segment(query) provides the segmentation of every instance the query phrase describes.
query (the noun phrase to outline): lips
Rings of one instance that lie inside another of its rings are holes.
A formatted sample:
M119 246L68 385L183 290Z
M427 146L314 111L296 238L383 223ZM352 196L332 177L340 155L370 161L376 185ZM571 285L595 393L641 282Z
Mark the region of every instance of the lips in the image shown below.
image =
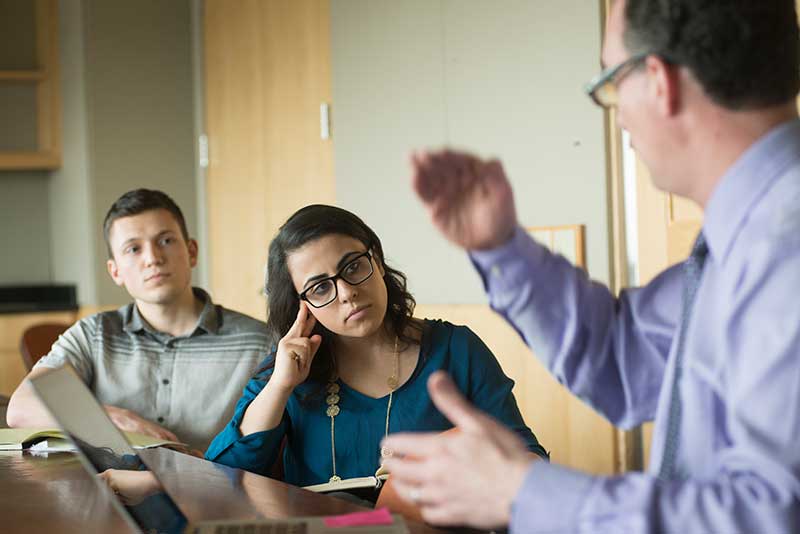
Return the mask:
M352 310L347 316L345 320L346 323L349 320L354 316L371 307L370 305L365 305L367 306L358 307Z
M147 277L146 276L145 282L155 281L159 281L164 279L171 275L168 274L170 273L155 273L151 275Z

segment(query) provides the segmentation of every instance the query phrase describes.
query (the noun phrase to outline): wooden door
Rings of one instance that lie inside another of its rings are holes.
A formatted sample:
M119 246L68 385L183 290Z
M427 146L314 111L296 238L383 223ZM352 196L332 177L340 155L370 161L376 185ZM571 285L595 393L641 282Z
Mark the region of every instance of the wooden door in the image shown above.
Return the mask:
M204 7L204 44L206 132L209 140L209 162L207 181L210 288L215 299L224 305L262 319L267 315L262 292L268 244L282 223L298 208L313 202L334 203L333 155L331 141L320 136L320 105L331 102L329 17L329 0L206 0Z

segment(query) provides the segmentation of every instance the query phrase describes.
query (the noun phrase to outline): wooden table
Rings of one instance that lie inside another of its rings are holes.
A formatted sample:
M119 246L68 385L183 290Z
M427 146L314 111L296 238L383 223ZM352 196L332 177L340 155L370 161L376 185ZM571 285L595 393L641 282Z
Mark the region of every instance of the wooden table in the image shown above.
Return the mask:
M100 490L73 453L61 453L39 456L20 451L0 452L0 530L4 533L127 533L131 530L113 508L106 493ZM145 460L157 470L164 486L190 521L230 518L234 519L277 518L339 514L365 510L360 507L342 500L306 491L278 481L243 471L222 466L197 458L165 449L141 451ZM411 533L428 533L445 532L419 523L407 522Z

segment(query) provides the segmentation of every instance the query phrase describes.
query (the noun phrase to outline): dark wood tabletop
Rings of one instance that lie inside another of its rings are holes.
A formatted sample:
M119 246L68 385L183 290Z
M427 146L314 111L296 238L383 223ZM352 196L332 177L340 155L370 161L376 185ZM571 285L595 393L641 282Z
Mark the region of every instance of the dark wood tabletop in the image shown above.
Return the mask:
M76 455L70 453L32 454L26 451L0 451L0 529L4 533L123 533L132 531L111 505L111 498L81 466ZM311 492L271 479L243 471L229 468L167 449L141 451L142 457L159 475L163 484L189 521L221 519L245 519L332 515L366 510L343 500ZM413 533L433 533L445 531L408 521L409 531Z

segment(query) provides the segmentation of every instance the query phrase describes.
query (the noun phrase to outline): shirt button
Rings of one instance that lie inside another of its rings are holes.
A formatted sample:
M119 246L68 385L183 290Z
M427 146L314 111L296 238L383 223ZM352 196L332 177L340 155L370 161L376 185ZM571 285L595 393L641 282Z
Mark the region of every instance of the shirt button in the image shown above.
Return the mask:
M163 423L164 422L164 418L162 417L158 417L157 420L159 423Z
M491 274L495 277L499 277L502 275L502 271L499 265L493 265L490 269Z
M162 382L162 384L167 385L170 383L169 379L163 379Z

